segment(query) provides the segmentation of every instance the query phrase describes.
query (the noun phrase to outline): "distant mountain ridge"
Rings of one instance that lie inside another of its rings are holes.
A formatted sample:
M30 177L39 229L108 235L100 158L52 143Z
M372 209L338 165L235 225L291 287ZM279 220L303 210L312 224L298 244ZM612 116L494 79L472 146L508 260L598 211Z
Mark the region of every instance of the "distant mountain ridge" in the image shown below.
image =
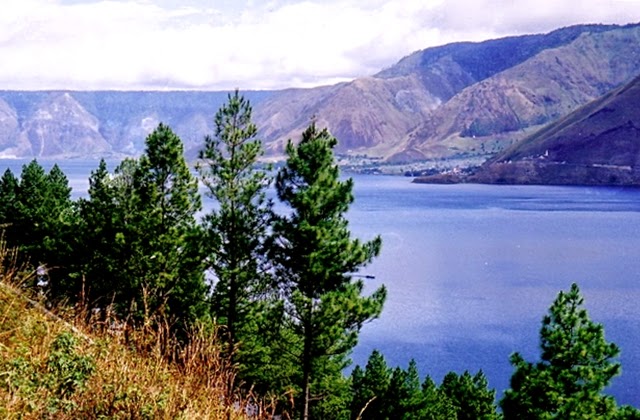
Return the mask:
M449 99L464 88L476 82L481 81L507 69L523 62L544 50L558 47L570 43L584 33L596 33L605 32L619 27L615 25L579 25L558 29L546 34L539 34L515 36L478 42L459 42L430 48L412 53L391 67L381 71L374 76L386 79L413 74L419 74L427 89L435 93L442 99ZM459 68L459 72L466 75L462 83L454 87L449 87L445 79L441 76L443 67L453 64Z
M161 92L145 91L0 91L0 157L37 157L41 158L110 157L134 156L141 153L146 136L161 122L169 124L183 140L188 155L192 158L196 156L205 135L212 133L214 113L226 100L228 92L202 92L180 91ZM255 106L273 93L268 91L248 91L243 93Z
M377 74L334 85L308 89L288 89L280 91L243 92L254 106L254 118L269 155L281 155L287 138L296 139L312 119L329 129L339 140L337 153L369 156L400 163L419 160L465 156L492 156L537 130L640 74L640 24L625 25L578 25L543 34L509 37L476 43L462 42L417 51ZM137 155L141 152L146 135L160 122L168 123L185 142L188 157L195 157L205 135L212 132L213 116L226 97L227 92L168 92L90 91L50 92L0 91L0 157L53 157L57 158Z

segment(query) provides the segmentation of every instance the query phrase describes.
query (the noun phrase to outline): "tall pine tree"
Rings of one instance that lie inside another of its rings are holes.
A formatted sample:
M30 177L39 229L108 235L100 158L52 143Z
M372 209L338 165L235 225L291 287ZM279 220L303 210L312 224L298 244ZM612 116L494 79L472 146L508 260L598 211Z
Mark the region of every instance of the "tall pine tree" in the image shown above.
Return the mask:
M273 284L273 275L267 256L268 237L273 218L272 203L266 196L266 190L273 180L266 170L259 167L258 159L263 153L262 143L256 136L257 130L251 119L252 108L249 102L236 90L215 115L215 129L213 135L206 137L198 166L201 178L208 190L207 194L216 204L203 220L207 269L215 276L211 302L211 313L224 327L227 355L237 367L240 380L255 391L264 394L284 395L288 390L292 375L296 373L295 361L288 355L294 338L282 323L283 310L282 299Z
M248 342L256 332L250 330L255 324L256 309L268 292L269 278L267 274L265 241L271 220L271 204L264 193L272 180L265 171L256 167L259 158L263 153L262 144L256 137L257 129L251 118L251 104L236 90L216 113L214 136L206 136L204 147L199 156L201 161L198 167L203 183L208 187L208 195L218 203L204 219L208 267L215 274L215 284L212 296L212 311L220 323L226 326L226 337L228 353L234 357L235 351L245 354L255 351ZM247 344L242 348L237 348L239 341Z
M279 199L290 207L290 212L274 223L274 235L277 246L274 256L287 300L287 313L291 326L302 342L302 348L298 357L302 368L301 389L301 419L309 419L313 391L311 386L320 386L324 367L331 365L339 369L345 365L344 358L356 344L359 331L365 322L380 315L386 295L385 287L380 287L369 298L362 295L364 283L350 276L379 254L381 245L380 237L366 243L352 239L345 214L354 198L352 180L341 181L333 153L337 141L324 129L319 131L313 122L303 133L301 141L296 147L290 140L286 148L287 162L277 175L276 188Z

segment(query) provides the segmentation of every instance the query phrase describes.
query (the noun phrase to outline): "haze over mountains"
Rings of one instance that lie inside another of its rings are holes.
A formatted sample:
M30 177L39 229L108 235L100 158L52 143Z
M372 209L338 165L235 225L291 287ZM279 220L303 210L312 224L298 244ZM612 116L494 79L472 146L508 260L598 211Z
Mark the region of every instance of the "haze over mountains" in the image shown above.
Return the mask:
M545 125L564 116L606 93L627 83L640 73L640 25L581 25L560 29L547 34L512 37L478 43L456 43L415 52L375 75L336 85L307 89L291 89L269 92L243 92L254 105L254 118L269 154L279 155L288 138L296 139L312 118L330 130L339 140L338 153L376 157L389 162L410 162L418 160L462 156L491 156L516 143ZM161 121L170 125L185 142L189 157L195 157L204 135L212 132L213 116L226 97L225 92L31 92L0 91L0 157L55 158L135 155L141 152L145 136Z
M179 134L190 157L195 157L205 135L212 132L214 114L227 98L227 92L161 92L139 91L0 91L0 157L72 158L87 157L113 157L134 156L142 153L145 137L161 122L168 124ZM258 104L271 92L243 92L254 104Z

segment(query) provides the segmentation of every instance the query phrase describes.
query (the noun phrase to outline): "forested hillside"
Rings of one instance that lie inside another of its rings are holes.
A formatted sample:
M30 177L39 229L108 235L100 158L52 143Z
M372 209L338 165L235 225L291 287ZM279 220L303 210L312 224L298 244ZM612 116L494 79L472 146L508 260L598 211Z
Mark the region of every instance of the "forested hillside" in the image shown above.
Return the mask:
M146 138L142 156L123 160L112 173L103 160L90 176L88 197L73 201L65 174L56 165L48 172L34 159L16 175L7 169L0 180L0 221L4 240L0 257L0 313L3 330L0 336L0 413L10 416L73 418L107 416L133 418L191 416L216 418L271 413L304 419L453 419L589 418L636 419L640 413L632 407L620 407L603 390L620 371L618 346L605 340L603 327L590 321L577 285L559 294L542 321L540 361L528 362L516 352L511 359L514 369L511 385L498 404L483 372L448 373L439 385L430 377L420 379L415 361L404 368L387 366L383 355L374 350L365 367L355 367L349 377L343 374L362 327L382 313L387 292L384 285L365 294L365 278L356 274L379 254L383 242L380 236L365 242L352 237L345 214L354 200L352 179L343 180L333 154L339 140L312 121L297 142L286 143L286 162L276 170L256 164L263 150L248 100L235 91L215 114L213 131L200 148L196 177L185 161L183 143L168 125L158 124ZM24 295L36 296L44 306L63 313L78 312L87 334L55 324L50 330L34 326ZM129 349L130 361L157 376L110 382L104 376L117 361L105 357ZM120 336L121 347L100 347L92 328ZM202 210L198 181L217 204L200 219L195 216ZM275 203L264 192L273 185L283 212L274 212ZM184 392L176 396L173 389L182 387Z

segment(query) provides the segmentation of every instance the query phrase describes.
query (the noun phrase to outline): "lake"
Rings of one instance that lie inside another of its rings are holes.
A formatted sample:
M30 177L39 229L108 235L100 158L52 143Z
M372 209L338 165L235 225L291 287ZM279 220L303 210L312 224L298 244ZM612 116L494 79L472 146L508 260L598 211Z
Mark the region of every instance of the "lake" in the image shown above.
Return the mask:
M381 317L365 326L353 355L354 362L364 366L371 351L376 348L383 352L389 365L406 367L410 358L415 358L422 375L429 374L438 383L448 371L484 371L491 386L501 393L508 385L512 371L508 355L517 350L530 362L539 358L538 342L541 319L560 290L568 290L572 282L578 283L585 298L585 305L593 320L604 324L607 339L621 346L622 375L616 378L608 391L622 404L640 405L640 261L640 190L620 188L461 185L412 185L409 178L371 175L355 175L355 200L348 215L354 235L366 240L378 234L384 239L381 256L361 272L377 278L368 281L368 291L384 283L388 289L388 299ZM86 192L89 172L97 167L97 162L65 161L59 164L68 177L76 198ZM0 170L10 166L17 176L24 161L0 160ZM48 169L52 163L41 162Z

